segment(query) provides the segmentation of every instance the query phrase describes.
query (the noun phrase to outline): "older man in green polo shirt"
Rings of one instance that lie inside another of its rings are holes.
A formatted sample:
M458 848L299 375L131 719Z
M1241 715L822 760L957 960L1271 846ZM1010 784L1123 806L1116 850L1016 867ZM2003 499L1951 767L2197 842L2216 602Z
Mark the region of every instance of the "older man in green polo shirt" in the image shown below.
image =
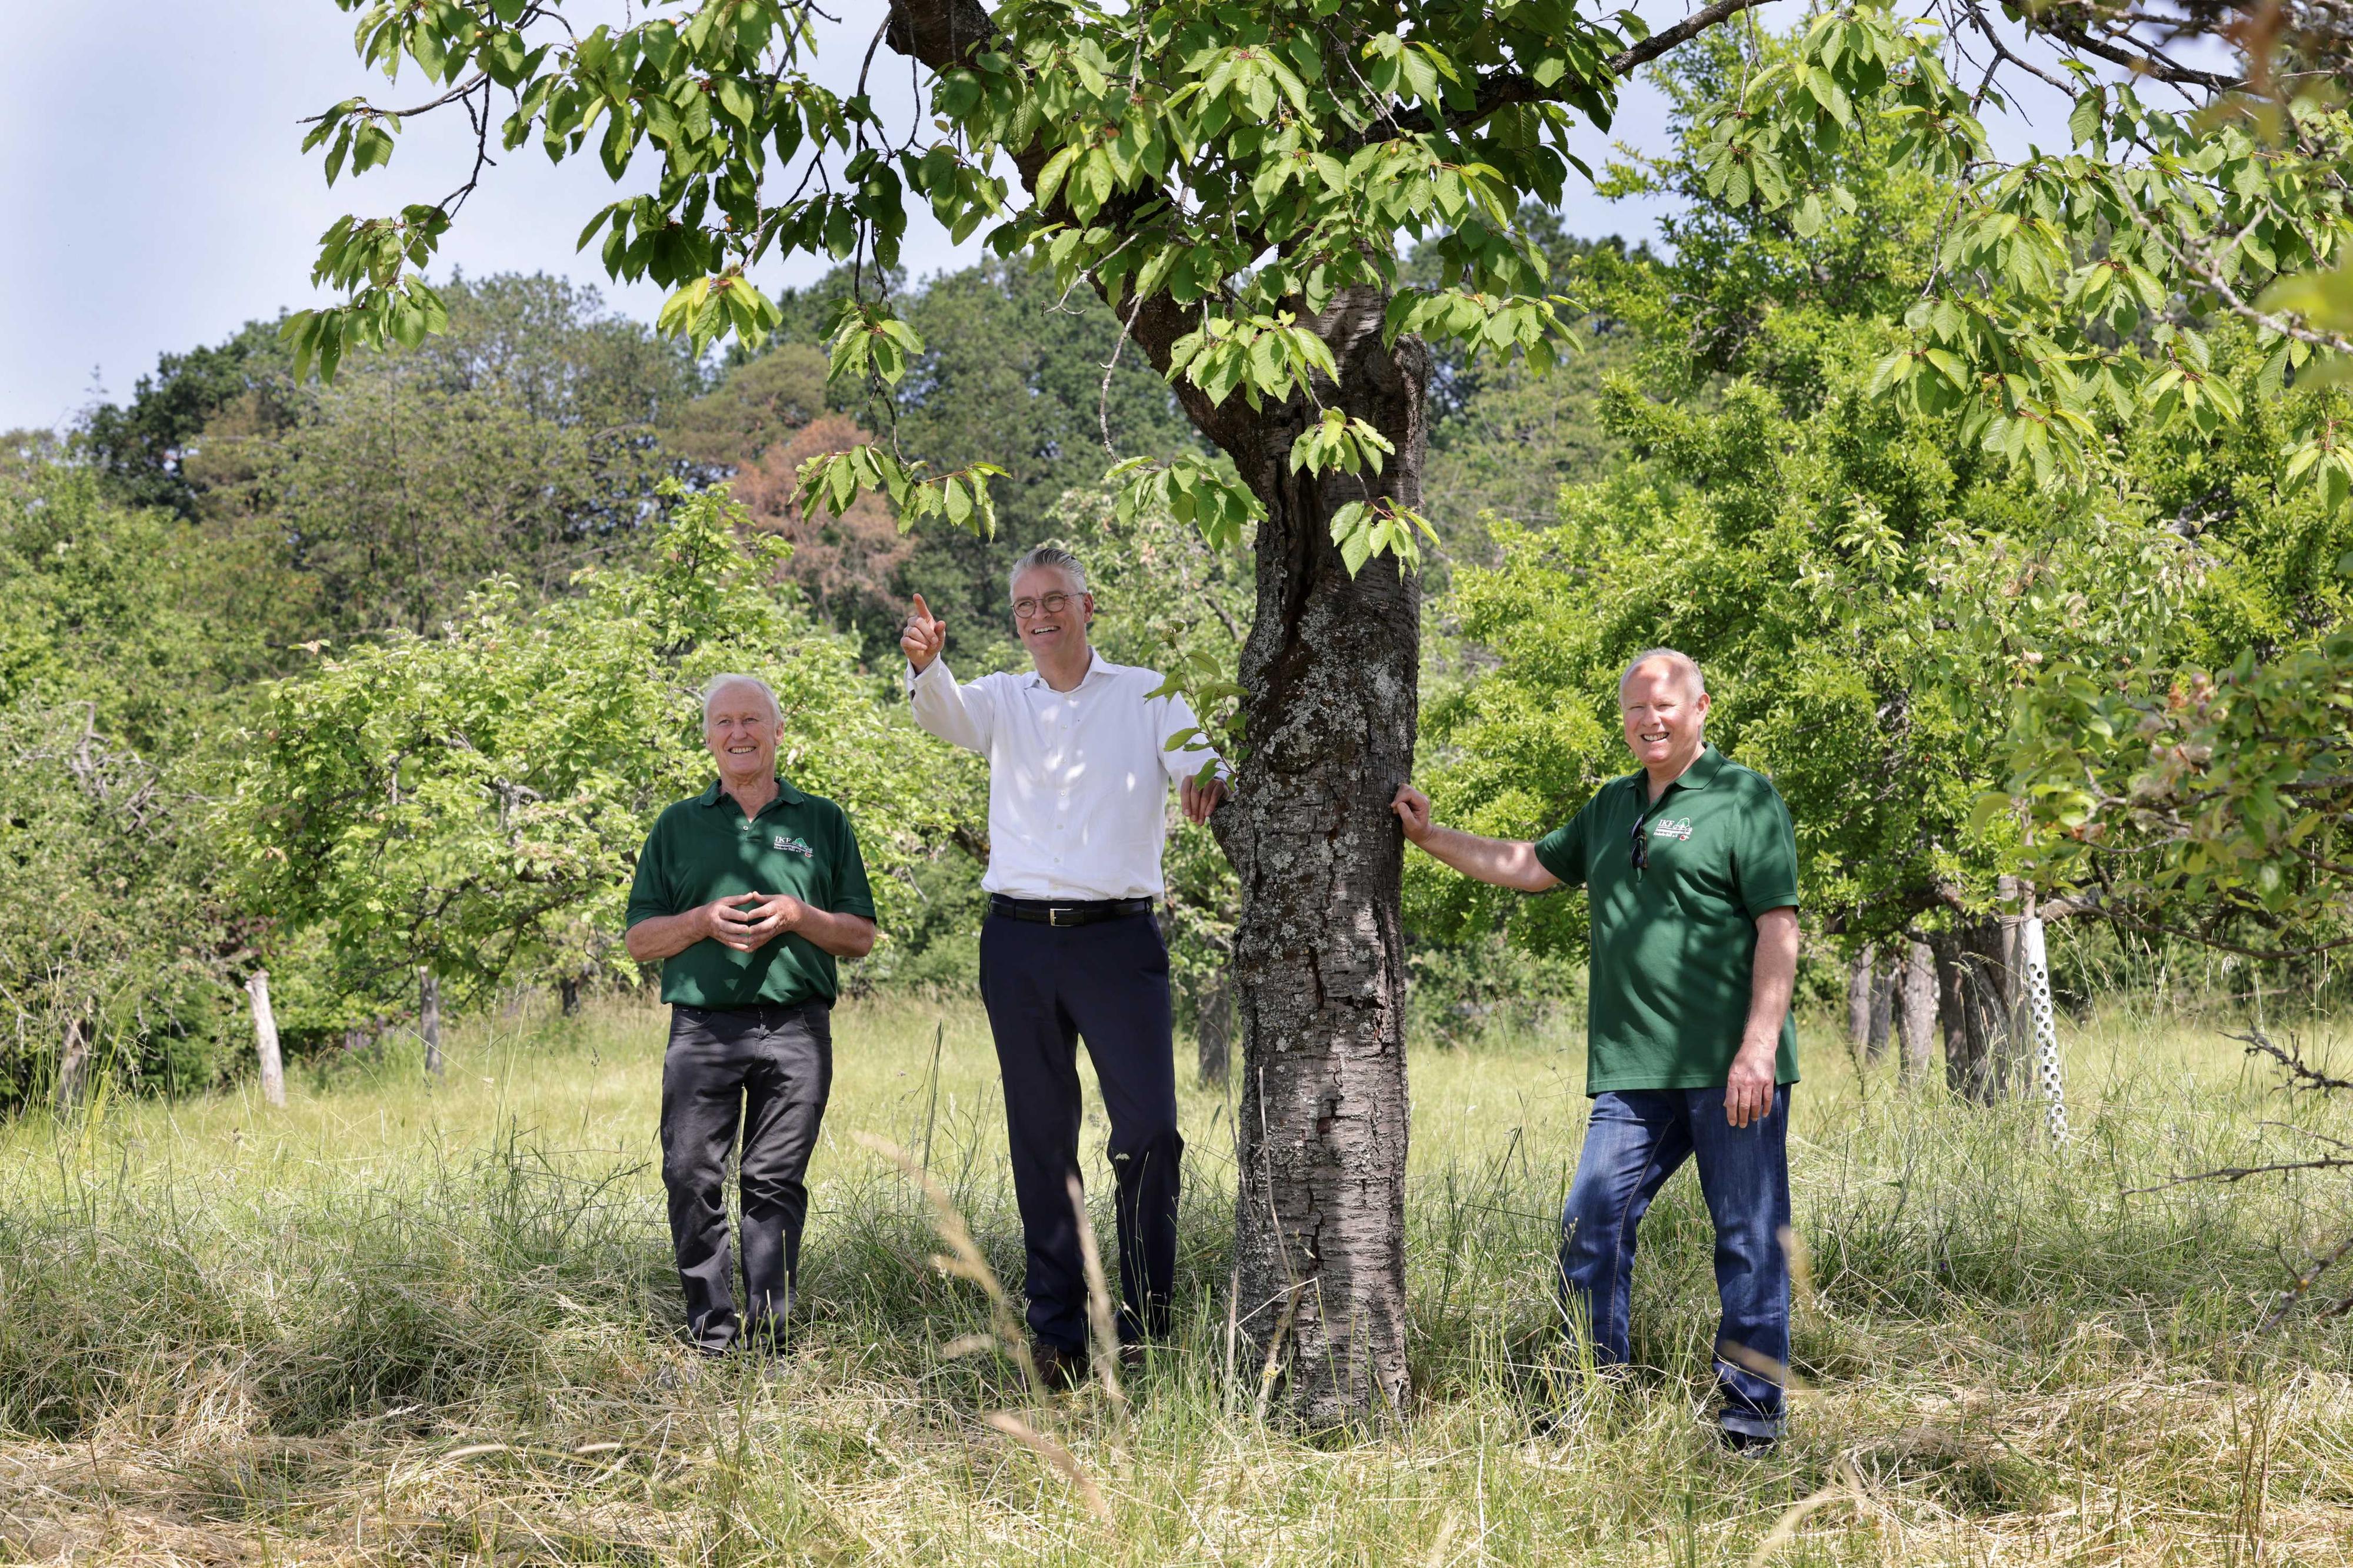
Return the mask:
M772 1345L789 1310L808 1197L804 1179L829 1092L832 1065L829 1008L838 994L837 957L863 957L875 942L874 909L855 833L839 805L796 788L775 773L781 718L772 689L751 676L722 675L705 689L703 732L720 775L709 789L662 812L640 854L628 909L627 949L637 961L662 965L662 996L674 1009L664 1068L660 1130L670 1220L692 1342L717 1355L741 1343ZM724 1196L724 1166L738 1134L744 1307L738 1316Z
M1697 663L1676 650L1658 647L1635 658L1619 683L1623 733L1640 768L1602 786L1569 821L1535 843L1481 837L1434 824L1428 797L1406 785L1394 801L1408 838L1443 863L1482 881L1534 893L1568 883L1588 889L1590 926L1588 1091L1594 1103L1585 1145L1565 1208L1560 1280L1565 1312L1587 1331L1599 1360L1620 1364L1630 1358L1630 1289L1637 1228L1658 1190L1686 1159L1694 1159L1716 1235L1715 1270L1722 1311L1715 1359L1721 1436L1733 1448L1763 1447L1780 1436L1788 1336L1788 1268L1781 1239L1791 1221L1786 1152L1789 1088L1798 1080L1790 1005L1799 945L1797 866L1791 818L1771 784L1704 742L1709 700Z

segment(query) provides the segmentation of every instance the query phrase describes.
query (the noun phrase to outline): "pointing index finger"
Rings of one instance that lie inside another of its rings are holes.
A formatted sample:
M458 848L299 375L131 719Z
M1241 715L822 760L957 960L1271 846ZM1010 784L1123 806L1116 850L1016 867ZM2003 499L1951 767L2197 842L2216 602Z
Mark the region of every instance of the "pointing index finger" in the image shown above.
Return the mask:
M916 616L925 622L929 622L934 618L922 595L918 593L913 596L913 608Z

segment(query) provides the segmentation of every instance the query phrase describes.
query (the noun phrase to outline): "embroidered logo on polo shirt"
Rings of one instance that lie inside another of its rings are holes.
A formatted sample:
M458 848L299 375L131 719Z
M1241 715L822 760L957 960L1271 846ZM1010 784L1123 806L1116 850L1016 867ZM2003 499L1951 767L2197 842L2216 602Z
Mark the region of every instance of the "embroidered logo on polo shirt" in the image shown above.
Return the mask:
M1689 816L1678 819L1665 820L1654 824L1651 831L1652 838L1687 840L1692 837L1693 826Z
M777 851L797 854L805 858L814 859L813 850L807 843L797 837L778 836L772 839L772 848Z

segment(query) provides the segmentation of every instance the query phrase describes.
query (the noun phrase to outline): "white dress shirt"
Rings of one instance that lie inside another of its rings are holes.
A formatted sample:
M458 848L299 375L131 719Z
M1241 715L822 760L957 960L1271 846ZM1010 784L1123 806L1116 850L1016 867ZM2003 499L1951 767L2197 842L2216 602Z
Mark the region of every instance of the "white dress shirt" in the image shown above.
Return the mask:
M989 759L989 861L983 890L1022 899L1103 900L1160 897L1168 784L1221 762L1199 737L1176 752L1166 749L1170 737L1197 726L1196 717L1181 696L1151 697L1164 679L1152 670L1110 663L1096 653L1077 688L1058 693L1035 671L992 674L959 686L941 658L910 679L913 717L926 731Z

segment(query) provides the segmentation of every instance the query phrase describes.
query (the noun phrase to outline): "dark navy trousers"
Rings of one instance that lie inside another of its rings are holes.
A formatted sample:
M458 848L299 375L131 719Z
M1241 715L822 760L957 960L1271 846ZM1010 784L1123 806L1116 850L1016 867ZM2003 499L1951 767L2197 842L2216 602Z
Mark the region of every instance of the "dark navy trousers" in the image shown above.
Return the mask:
M1087 1343L1087 1289L1069 1181L1078 1175L1082 1107L1075 1045L1083 1038L1095 1068L1110 1121L1121 1293L1117 1324L1123 1342L1164 1336L1168 1329L1175 1265L1182 1140L1178 1133L1167 953L1155 917L1145 912L1082 925L1057 927L991 912L979 943L981 988L1001 1067L1016 1195L1026 1235L1028 1321L1037 1339L1060 1350L1082 1352Z

